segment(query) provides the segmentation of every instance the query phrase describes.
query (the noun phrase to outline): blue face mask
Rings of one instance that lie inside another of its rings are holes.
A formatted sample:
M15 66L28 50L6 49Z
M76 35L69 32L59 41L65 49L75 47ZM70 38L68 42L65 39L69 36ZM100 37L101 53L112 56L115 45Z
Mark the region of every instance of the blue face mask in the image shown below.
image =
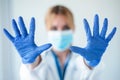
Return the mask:
M73 39L73 34L72 30L66 30L64 31L49 31L48 34L48 39L50 43L52 43L54 49L58 50L59 51L63 51L67 49L71 46Z

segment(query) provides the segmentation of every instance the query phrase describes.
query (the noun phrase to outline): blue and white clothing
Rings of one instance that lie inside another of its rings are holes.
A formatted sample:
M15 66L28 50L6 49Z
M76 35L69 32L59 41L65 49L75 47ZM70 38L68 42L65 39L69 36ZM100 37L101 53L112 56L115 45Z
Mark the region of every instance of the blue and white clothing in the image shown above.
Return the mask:
M101 67L103 67L102 63L101 63L93 69L92 70L88 68L84 62L83 57L79 55L72 52L67 56L64 66L64 69L61 69L59 60L56 55L52 50L48 50L50 51L47 51L41 54L42 58L42 60L40 64L33 70L29 70L29 68L23 64L21 65L20 72L20 76L21 80L101 80L100 73L101 73L103 68Z

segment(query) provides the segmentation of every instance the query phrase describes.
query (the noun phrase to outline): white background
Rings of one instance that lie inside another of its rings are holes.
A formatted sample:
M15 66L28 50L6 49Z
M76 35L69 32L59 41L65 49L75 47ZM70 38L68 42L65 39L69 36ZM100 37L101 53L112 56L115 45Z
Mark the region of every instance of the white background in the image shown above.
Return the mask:
M101 30L103 20L106 16L109 20L109 26L107 35L115 25L117 28L117 32L112 40L109 45L102 59L102 63L103 61L105 65L104 68L105 68L102 74L102 76L103 80L119 80L120 78L120 60L119 62L120 54L120 27L120 2L119 0L0 0L0 80L19 80L19 69L21 61L19 56L17 52L10 41L7 39L3 33L3 28L6 28L14 35L11 25L11 19L14 18L17 20L18 17L22 15L25 20L25 22L27 26L27 28L29 28L29 24L30 18L34 16L36 19L36 30L35 41L38 46L47 42L47 36L45 28L44 20L45 14L49 7L53 6L54 5L61 4L66 6L73 12L75 21L76 28L74 41L74 45L84 47L86 44L86 38L84 29L83 24L83 18L87 18L91 26L91 30L92 28L93 22L93 18L95 14L99 14L100 18L100 28Z

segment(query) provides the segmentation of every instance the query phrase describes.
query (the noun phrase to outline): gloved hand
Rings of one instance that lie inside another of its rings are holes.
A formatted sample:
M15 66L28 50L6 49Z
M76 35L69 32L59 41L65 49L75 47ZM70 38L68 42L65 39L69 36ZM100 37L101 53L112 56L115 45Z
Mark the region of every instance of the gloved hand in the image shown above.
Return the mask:
M88 65L92 67L94 67L100 62L101 58L107 47L109 42L112 38L114 35L116 31L116 27L114 27L111 33L105 38L108 24L108 21L106 17L104 20L103 27L101 31L101 33L99 33L99 19L98 15L95 15L94 21L93 34L92 36L91 31L88 23L86 19L84 19L84 27L86 32L87 40L87 46L85 48L75 47L77 46L72 46L70 49L74 52L80 54L82 57L83 55L83 57Z
M16 37L14 37L5 29L4 28L4 32L8 38L14 45L19 53L22 59L22 61L24 64L29 63L33 63L37 57L38 56L44 51L51 47L51 44L46 44L38 47L35 43L34 40L35 26L35 19L33 18L31 18L31 20L29 33L29 35L27 31L22 17L19 17L18 23L19 23L20 30L19 30L16 22L13 18L12 23L12 24L14 31L16 35Z

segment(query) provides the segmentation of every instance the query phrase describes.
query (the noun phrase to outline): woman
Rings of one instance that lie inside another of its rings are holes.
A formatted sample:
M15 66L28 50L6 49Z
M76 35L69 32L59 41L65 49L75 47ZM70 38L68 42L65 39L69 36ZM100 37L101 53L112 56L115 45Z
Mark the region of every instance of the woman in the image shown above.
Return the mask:
M4 32L6 35L12 42L16 48L18 52L19 53L23 63L20 70L20 74L21 80L99 80L100 78L98 74L100 72L101 64L99 64L102 56L106 49L110 40L111 40L116 31L115 27L110 34L106 37L105 38L106 34L108 22L107 18L105 18L101 32L100 34L99 31L99 22L98 15L95 15L94 21L93 34L91 33L89 25L86 19L84 19L84 25L86 33L87 39L87 45L85 48L75 47L77 46L72 46L73 37L74 29L75 29L73 17L72 13L69 9L65 7L60 5L56 5L49 9L49 11L48 11L45 19L46 27L48 34L48 39L49 43L38 47L35 43L34 40L35 24L35 20L33 17L31 20L29 33L29 35L27 31L22 17L19 17L18 23L19 23L20 30L19 30L15 20L13 18L12 22L13 28L15 32L16 36L17 37L13 37L5 28Z

